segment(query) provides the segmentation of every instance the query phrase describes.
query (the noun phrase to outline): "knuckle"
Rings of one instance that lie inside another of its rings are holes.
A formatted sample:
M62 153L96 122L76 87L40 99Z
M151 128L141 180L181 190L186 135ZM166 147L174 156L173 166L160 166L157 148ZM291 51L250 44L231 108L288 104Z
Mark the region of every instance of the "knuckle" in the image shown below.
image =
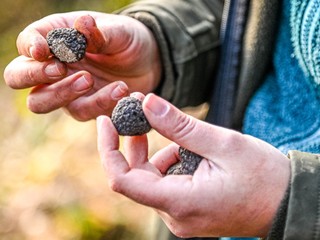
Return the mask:
M90 120L91 118L88 113L88 111L85 111L84 108L77 105L72 105L74 106L69 106L65 107L65 109L74 119L82 122Z
M122 194L120 193L123 193L122 185L120 179L118 178L111 178L113 179L109 179L109 186L112 191Z
M103 111L104 112L110 112L110 106L109 101L111 100L106 99L104 96L100 95L96 98L96 103L97 107Z
M31 112L36 113L48 113L49 111L44 104L40 103L40 105L36 98L31 95L30 94L27 98L27 107Z
M222 145L228 152L230 149L237 150L241 150L243 145L244 137L243 139L243 134L242 134L239 132L235 131L231 131L228 135L226 135L224 140L222 144Z
M35 70L34 72L32 68L28 68L27 73L28 78L28 82L33 83L39 82L35 79L39 78L39 73L37 72L36 74Z
M70 115L76 120L80 122L85 122L91 120L91 118L86 114L82 112L80 113L75 113Z
M176 220L176 221L181 222L179 221L184 221L190 217L191 215L192 217L192 212L190 211L190 207L189 207L184 204L179 204L179 206L175 206L175 208L170 210L170 216Z
M179 116L178 115L177 124L173 127L172 134L176 136L175 137L179 139L184 138L190 134L192 133L192 132L195 128L196 123L197 122L193 121L192 117L188 115L183 114Z
M84 101L76 99L73 101L64 106L65 111L75 119L79 121L88 121L95 118L100 115L106 115L110 116L111 114L112 107L109 101L102 96L98 96L98 97L89 101L87 100Z
M56 101L62 103L66 101L66 100L70 94L68 94L70 89L71 88L66 88L65 86L61 86L60 88L60 86L56 88L57 89L53 91L54 99L58 100Z

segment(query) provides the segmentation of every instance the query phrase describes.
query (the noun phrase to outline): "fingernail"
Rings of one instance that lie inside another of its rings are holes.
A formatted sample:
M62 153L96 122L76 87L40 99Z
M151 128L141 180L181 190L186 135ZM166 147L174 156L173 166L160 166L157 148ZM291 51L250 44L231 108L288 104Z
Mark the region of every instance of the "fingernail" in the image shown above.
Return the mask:
M111 98L115 100L118 100L122 98L126 95L127 95L128 91L128 88L126 84L122 82L119 82L119 83L111 93Z
M30 57L34 59L34 55L33 52L35 48L34 46L31 46L29 50L29 55L32 56Z
M99 151L101 150L101 147L99 139L102 131L103 126L101 125L103 125L103 121L104 117L102 114L100 117L99 115L96 119L96 126L98 138L98 142L97 146Z
M99 115L96 119L97 125L97 130L99 134L101 127L103 120L104 116L102 114L100 117Z
M145 107L152 113L158 117L163 116L168 112L170 107L168 103L164 100L157 96L153 94L149 94L144 100Z
M145 94L144 96L141 92L134 92L130 94L130 97L133 97L140 100L141 101L143 101L144 97L145 99Z
M45 73L49 78L60 77L62 76L62 74L59 69L56 63L51 63L46 66L44 72L45 70Z
M89 89L91 86L89 82L88 81L85 76L82 76L76 80L73 84L73 86L74 90L79 92L82 91Z

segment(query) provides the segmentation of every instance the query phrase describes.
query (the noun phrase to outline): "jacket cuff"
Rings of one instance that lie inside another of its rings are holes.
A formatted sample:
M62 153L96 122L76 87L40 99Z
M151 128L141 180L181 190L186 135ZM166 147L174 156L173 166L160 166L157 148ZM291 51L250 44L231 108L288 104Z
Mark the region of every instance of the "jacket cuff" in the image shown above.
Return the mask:
M320 224L319 226L320 218L320 155L296 151L290 151L288 156L291 160L291 188L288 192L289 197L288 200L284 200L282 205L279 210L276 220L268 237L268 240L287 239L320 239ZM280 235L273 235L277 230ZM285 209L286 201L288 206L286 212Z
M285 224L287 216L287 212L289 199L291 187L291 184L289 184L288 188L278 210L275 218L273 222L272 227L268 235L267 240L276 240L283 239L284 234Z
M319 155L295 151L289 151L289 157L292 161L292 170L291 189L286 225L284 235L286 239L319 239L320 235L320 227L319 223L320 219L320 165L320 159Z

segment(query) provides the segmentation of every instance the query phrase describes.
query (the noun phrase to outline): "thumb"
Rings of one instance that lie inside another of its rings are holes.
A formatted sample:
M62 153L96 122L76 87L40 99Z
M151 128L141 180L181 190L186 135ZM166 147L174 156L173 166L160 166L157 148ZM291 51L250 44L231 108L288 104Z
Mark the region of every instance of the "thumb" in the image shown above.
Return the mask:
M154 129L162 135L180 145L188 149L205 157L207 157L201 154L209 152L204 141L214 141L212 134L212 130L210 125L202 121L196 119L191 116L184 113L165 100L153 94L148 94L145 98L143 102L143 109L146 116L149 122Z
M243 144L246 142L241 133L204 122L184 113L165 100L153 94L148 94L143 101L143 109L146 117L153 128L162 135L181 146L189 150L198 154L207 159L211 159L213 155L214 157L223 159L226 158L226 155L232 155L232 150L243 150Z
M105 40L103 35L100 30L99 30L93 17L89 15L85 15L77 18L74 23L74 28L76 29L83 34L84 34L87 40L87 51L91 53L99 53L104 45L105 45Z
M134 32L136 32L131 29L135 29L131 24L136 21L129 17L119 16L118 15L114 16L112 14L99 18L98 17L94 18L88 14L79 17L75 20L74 24L74 28L83 34L84 34L87 40L87 52L97 54L115 54L123 51L129 47L133 42Z

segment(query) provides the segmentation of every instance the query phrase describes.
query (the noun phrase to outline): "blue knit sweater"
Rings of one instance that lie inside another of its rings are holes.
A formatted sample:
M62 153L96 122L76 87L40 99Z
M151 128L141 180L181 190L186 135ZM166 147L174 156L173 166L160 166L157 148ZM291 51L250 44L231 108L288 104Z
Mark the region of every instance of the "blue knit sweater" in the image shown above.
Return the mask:
M249 105L245 116L244 129L245 133L255 136L268 142L275 146L285 153L289 150L297 150L315 153L320 153L320 10L320 0L284 0L281 20L273 60L273 66L264 83L254 96Z
M297 150L315 153L320 153L320 10L320 0L284 0L277 39L273 59L273 63L269 73L264 83L252 98L245 114L244 129L244 133L250 134L266 141L278 148L285 154L289 150ZM254 239L255 238L220 238L226 240Z

